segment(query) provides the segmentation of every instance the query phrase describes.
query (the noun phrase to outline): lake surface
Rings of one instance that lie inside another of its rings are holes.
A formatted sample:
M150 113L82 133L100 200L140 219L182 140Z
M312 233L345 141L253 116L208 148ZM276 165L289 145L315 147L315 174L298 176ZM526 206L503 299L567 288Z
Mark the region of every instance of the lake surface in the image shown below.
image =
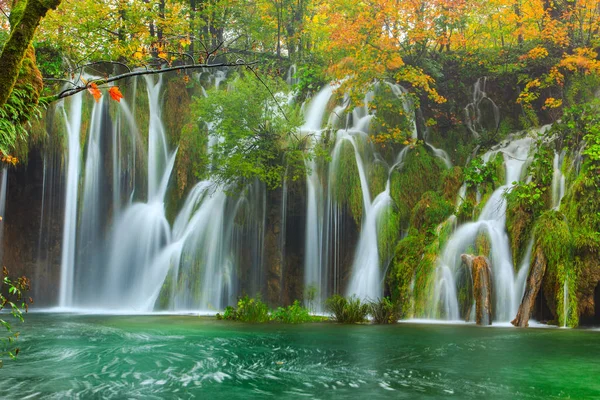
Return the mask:
M122 316L58 314L28 314L25 324L19 325L21 353L17 361L6 360L0 372L0 399L43 398L138 398L142 399L187 398L219 399L282 398L432 399L439 398L505 399L600 398L600 332L589 330L485 328L468 325L430 325L405 323L392 326L345 326L329 323L298 325L258 325L219 321L207 317L158 315L146 316Z

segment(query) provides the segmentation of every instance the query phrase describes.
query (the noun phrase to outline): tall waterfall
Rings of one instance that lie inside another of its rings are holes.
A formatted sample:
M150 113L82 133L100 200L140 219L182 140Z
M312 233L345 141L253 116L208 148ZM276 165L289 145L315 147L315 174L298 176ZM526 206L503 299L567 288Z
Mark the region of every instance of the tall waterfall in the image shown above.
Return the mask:
M84 118L84 102L81 94L73 97L63 109L68 138L67 179L59 306L69 308L88 308L147 312L159 307L172 310L218 310L233 302L243 286L245 292L256 294L264 288L264 242L266 206L266 189L262 183L251 184L236 198L229 196L212 181L199 182L192 190L171 226L166 215L167 192L177 153L176 149L170 149L161 115L162 75L157 78L147 76L143 81L135 81L134 100L138 85L146 88L148 113L147 150L142 149L143 137L133 115L142 113L134 101L121 100L117 111L111 114L105 99L93 104L89 121ZM240 284L239 267L242 262L250 266L250 275L244 277L244 285ZM88 128L82 153L81 130L86 124ZM214 79L218 84L226 78L222 72ZM146 177L136 181L136 176Z

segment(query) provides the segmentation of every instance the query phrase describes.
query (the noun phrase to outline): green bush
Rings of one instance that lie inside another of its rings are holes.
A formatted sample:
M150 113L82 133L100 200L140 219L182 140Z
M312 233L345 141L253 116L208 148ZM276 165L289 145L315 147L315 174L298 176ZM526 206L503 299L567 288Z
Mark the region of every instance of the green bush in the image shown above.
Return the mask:
M288 323L293 324L311 322L313 319L309 313L308 308L302 306L298 300L295 300L292 305L285 307L278 307L271 315L271 320L284 323Z
M332 314L333 319L340 323L351 324L364 322L369 312L369 305L361 302L359 298L353 296L348 299L340 295L334 295L326 300L325 305L325 309Z
M231 320L256 323L267 322L270 320L269 310L267 305L259 299L261 297L251 298L246 295L238 300L237 309L230 306L226 307L223 315L217 314L217 319Z
M394 303L387 297L383 297L376 301L372 301L369 303L370 313L373 318L373 323L378 324L391 324L396 322L399 318L399 309L398 304Z

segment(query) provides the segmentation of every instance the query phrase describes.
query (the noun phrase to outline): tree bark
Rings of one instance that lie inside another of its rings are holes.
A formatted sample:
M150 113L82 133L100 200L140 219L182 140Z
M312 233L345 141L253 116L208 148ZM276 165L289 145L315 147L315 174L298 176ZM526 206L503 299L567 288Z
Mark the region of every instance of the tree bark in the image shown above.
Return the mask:
M60 4L61 0L17 0L14 5L10 16L11 28L11 33L0 55L0 92L0 106L3 106L7 101L18 79L21 66L32 41L36 30L39 25L41 20L49 10L54 9Z
M511 323L515 326L520 327L527 327L530 316L535 303L536 298L540 289L547 265L547 260L540 247L537 247L534 255L534 262L528 276L525 292L516 317Z

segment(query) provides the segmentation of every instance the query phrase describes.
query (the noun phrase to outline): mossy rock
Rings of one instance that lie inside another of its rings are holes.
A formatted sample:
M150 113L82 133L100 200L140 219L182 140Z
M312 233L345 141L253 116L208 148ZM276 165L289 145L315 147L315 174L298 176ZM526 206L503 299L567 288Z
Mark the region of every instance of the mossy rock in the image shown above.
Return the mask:
M578 301L576 292L578 272L575 268L576 264L573 255L573 242L568 223L563 214L554 210L550 210L541 215L536 222L534 227L535 245L534 251L541 249L547 261L546 271L543 280L543 293L549 307L559 325L564 325L565 319L563 306L564 296L564 285L568 286L568 313L566 325L574 327L579 324Z
M452 168L442 172L442 187L443 195L446 200L450 202L455 202L457 198L460 188L462 185L464 177L463 176L463 172L461 167L456 166Z
M403 167L398 171L393 171L391 178L391 195L400 210L412 210L419 201L425 192L432 191L439 191L442 185L442 173L446 168L443 162L429 151L425 146L417 145L408 151ZM405 213L402 217L402 225L406 225L410 217L410 213Z
M358 167L356 163L356 154L353 144L344 139L339 145L339 158L335 167L335 172L330 183L332 185L335 198L339 203L348 208L353 218L359 226L361 223L364 203Z
M515 267L520 264L528 245L533 227L535 219L533 211L530 207L526 207L521 203L515 201L511 201L511 197L507 199L506 220L506 227L509 238L511 248L513 264Z
M452 203L451 203L435 191L427 191L411 211L410 226L418 230L431 229L440 224L452 214L454 210Z
M394 251L400 237L400 214L393 204L390 204L379 216L377 223L377 228L378 250L382 269L386 269L394 255Z

